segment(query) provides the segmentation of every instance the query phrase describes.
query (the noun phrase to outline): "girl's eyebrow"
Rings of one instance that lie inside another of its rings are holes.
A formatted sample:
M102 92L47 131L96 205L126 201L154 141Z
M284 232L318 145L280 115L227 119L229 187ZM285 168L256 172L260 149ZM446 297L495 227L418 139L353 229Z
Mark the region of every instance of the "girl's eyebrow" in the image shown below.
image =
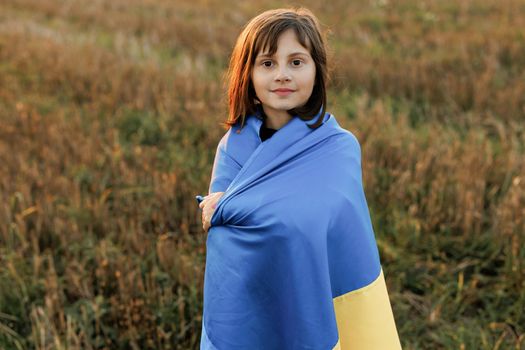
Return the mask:
M288 57L293 56L302 55L307 56L308 54L304 52L294 52L290 54L289 53ZM258 58L265 57L271 57L271 55L267 54L260 54L256 57Z

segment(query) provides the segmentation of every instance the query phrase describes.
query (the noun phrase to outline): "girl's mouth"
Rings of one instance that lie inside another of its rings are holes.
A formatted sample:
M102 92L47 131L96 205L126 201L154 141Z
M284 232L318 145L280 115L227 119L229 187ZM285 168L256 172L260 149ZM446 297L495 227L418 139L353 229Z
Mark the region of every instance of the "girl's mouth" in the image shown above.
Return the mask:
M288 89L277 89L272 91L273 92L279 96L287 96L294 92L294 90Z

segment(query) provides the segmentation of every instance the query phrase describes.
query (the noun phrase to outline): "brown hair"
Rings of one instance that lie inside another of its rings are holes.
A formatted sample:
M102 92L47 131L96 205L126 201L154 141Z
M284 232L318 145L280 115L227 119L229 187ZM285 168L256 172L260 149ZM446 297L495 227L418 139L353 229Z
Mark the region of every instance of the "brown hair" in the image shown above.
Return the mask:
M328 78L327 67L327 58L325 41L321 32L319 22L313 13L304 7L296 9L290 8L268 10L258 15L248 22L239 36L232 53L226 78L228 83L228 96L229 114L226 122L221 124L227 127L234 126L241 118L241 129L244 124L246 116L256 112L256 95L251 79L251 75L256 57L260 50L268 47L270 56L277 52L277 40L281 33L289 29L294 30L301 45L309 50L316 67L316 75L313 92L305 105L289 110L290 115L298 115L303 121L309 121L319 114L316 122L308 126L313 129L321 125L326 111L326 83Z

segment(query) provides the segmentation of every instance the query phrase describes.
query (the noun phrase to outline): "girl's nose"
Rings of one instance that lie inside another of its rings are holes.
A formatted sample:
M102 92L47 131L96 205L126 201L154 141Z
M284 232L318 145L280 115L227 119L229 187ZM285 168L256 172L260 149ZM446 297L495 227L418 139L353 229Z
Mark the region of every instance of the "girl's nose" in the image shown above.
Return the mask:
M286 68L280 68L277 73L276 77L275 78L276 81L290 81L290 75L287 70Z

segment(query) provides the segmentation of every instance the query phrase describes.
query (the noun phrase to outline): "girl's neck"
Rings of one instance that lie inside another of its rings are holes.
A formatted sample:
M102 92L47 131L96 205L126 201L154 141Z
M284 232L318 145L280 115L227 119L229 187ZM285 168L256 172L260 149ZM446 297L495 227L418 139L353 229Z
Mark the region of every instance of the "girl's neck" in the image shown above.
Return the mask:
M264 118L265 127L277 130L279 129L289 122L293 117L288 113L284 114L273 115L266 113L261 107L262 114Z

